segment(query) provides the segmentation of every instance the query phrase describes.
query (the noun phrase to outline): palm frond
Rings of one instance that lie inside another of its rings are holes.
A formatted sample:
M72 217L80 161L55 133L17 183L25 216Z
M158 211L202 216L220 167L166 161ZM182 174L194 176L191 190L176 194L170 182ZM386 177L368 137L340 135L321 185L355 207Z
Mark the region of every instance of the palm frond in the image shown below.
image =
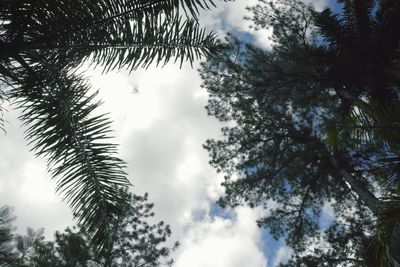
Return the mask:
M358 103L358 106L352 110L345 124L337 125L334 130L328 128L328 142L332 145L344 147L350 142L360 148L368 148L377 152L377 160L373 167L373 172L377 177L381 177L385 186L392 189L397 187L400 191L400 143L399 139L400 131L400 107L398 102L393 100L392 102L383 101L376 103Z
M330 46L343 46L345 42L345 38L342 25L343 23L342 19L330 9L327 9L321 12L313 12L313 16L315 24L318 28L320 34L329 41Z
M63 57L70 56L69 64L75 66L94 53L97 61L100 53L101 64L109 64L104 68L111 69L116 66L114 61L118 61L117 65L121 67L126 66L133 69L145 62L147 66L152 58L159 63L162 59L167 63L171 57L192 62L201 55L207 55L211 52L217 50L215 39L215 34L205 32L197 22L197 16L200 8L205 9L215 4L210 0L177 0L151 1L105 0L97 2L75 0L76 3L38 0L34 2L25 0L7 1L0 15L0 21L9 21L1 26L4 52L0 54L0 58L18 53L28 57L31 50L42 50ZM187 16L183 20L180 14L180 7L184 10ZM130 61L141 61L138 64ZM117 59L110 60L113 55Z
M4 88L0 82L0 131L1 129L4 133L5 131L5 123L4 114L6 111L6 110L3 106L6 101L6 97L7 98L5 90L4 91L5 85Z
M390 198L382 200L378 212L377 234L370 244L372 252L374 253L376 259L378 259L380 263L380 266L400 266L400 197L393 196Z
M377 0L364 0L362 1L345 1L344 9L344 13L346 24L346 28L354 34L351 38L357 39L366 42L370 39L370 35L373 22L373 18L371 15L372 10L376 1Z
M400 145L398 137L400 133L400 105L395 101L389 102L385 101L380 103L361 104L355 109L353 109L348 121L350 126L353 130L353 135L359 144L366 144L368 143L376 147L388 147L392 150L396 150L400 149Z
M126 22L125 27L114 26L106 30L107 35L105 40L100 40L91 42L90 37L87 40L92 43L85 44L73 50L78 54L82 53L91 56L91 60L104 67L106 71L118 68L126 68L133 70L139 67L147 67L154 62L157 64L167 64L171 59L175 61L180 61L181 66L184 60L191 63L202 56L209 56L218 52L218 47L215 41L215 35L212 33L206 33L204 29L199 28L198 23L194 20L184 20L180 17L175 17L170 19L163 19L155 20L146 18L140 22Z
M399 48L400 34L400 29L398 26L400 23L400 18L399 14L400 10L400 1L379 1L380 3L377 8L376 15L375 36L375 40L377 47L376 51L380 52L381 61L386 61L390 60L395 51Z
M393 155L388 155L384 157L379 158L378 161L378 166L377 168L373 170L373 173L377 175L378 177L382 177L384 182L384 185L389 188L393 190L398 190L396 191L400 192L400 156L399 154L395 154Z
M89 232L93 234L93 243L99 250L107 245L109 228L112 219L121 212L121 204L126 203L126 199L120 192L119 188L128 186L129 182L123 169L125 163L116 156L117 145L105 142L110 138L110 123L106 116L93 114L100 103L92 103L96 94L88 96L89 87L85 80L75 73L59 69L56 65L44 64L38 64L29 71L21 73L24 82L12 92L18 107L22 112L20 119L27 125L26 136L37 156L47 157L48 166L54 177L57 177L57 191L63 194L64 198L70 205L78 218L78 222Z
M8 81L9 83L9 76L12 75L8 69L9 66L3 62L0 61L0 130L4 131L5 133L5 125L4 113L6 112L6 108L4 106L8 99L7 90L9 86Z
M398 138L400 131L400 107L398 102L394 101L389 102L385 101L376 103L369 103L369 104L360 101L351 111L345 124L336 125L338 143L345 143L345 138L351 138L357 146L367 146L394 151L400 149L400 144Z
M35 0L3 0L0 9L0 21L8 22L0 26L4 29L10 29L15 27L12 32L17 33L24 29L28 32L35 30L47 32L49 29L54 30L58 33L67 27L67 29L74 29L86 27L96 24L103 24L111 20L118 19L133 19L145 15L154 15L161 13L167 15L173 15L179 13L182 8L187 15L197 19L200 9L208 9L215 5L213 0L103 0L95 2L85 0L57 1ZM58 25L51 25L54 23L58 23ZM20 28L24 26L27 28Z

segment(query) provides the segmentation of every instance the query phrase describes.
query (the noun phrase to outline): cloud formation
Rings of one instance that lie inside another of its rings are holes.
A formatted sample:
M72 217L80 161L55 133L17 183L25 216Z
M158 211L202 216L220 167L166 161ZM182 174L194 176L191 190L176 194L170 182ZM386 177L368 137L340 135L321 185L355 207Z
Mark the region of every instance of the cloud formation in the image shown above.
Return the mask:
M260 239L259 229L254 222L258 216L257 212L248 208L239 208L235 210L235 219L226 219L219 217L207 217L201 221L195 222L188 228L187 233L182 241L182 249L181 253L177 259L175 266L180 267L190 266L195 267L241 267L245 266L260 267L267 267L267 262L262 252L258 246Z

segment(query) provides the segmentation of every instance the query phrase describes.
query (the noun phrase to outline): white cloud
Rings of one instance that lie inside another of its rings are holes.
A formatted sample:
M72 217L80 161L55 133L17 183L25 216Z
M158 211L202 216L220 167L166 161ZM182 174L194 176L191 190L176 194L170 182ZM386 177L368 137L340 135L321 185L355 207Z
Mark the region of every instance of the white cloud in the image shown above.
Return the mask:
M253 210L246 208L240 208L236 210L236 220L230 220L217 217L212 218L208 217L204 221L195 222L189 227L186 234L182 240L182 249L176 260L175 267L184 267L188 266L195 267L240 267L244 266L259 267L267 267L267 262L262 252L257 246L260 236L260 229L256 226L255 221L259 214Z
M208 118L204 109L207 97L199 87L200 80L195 69L190 69L186 66L181 70L176 66L171 65L161 69L151 69L134 73L131 77L121 76L119 80L120 84L129 84L127 80L131 80L140 85L139 93L120 101L114 92L122 89L116 84L103 84L101 88L101 95L105 96L105 108L110 110L114 106L123 111L113 116L116 120L115 125L118 130L118 138L121 144L122 157L128 162L130 177L138 192L149 191L160 214L168 216L173 221L181 220L180 213L184 210L186 214L190 214L200 206L211 198L215 198L215 188L219 187L221 180L215 177L215 172L208 164L208 156L201 146L207 137L211 137L219 132L220 125L215 120Z
M329 202L325 202L323 206L322 207L320 219L320 227L323 229L330 226L335 218L335 214L333 206L334 202L333 200Z
M326 8L328 7L329 3L330 0L305 0L305 2L309 2L310 3L314 6L317 11L321 11Z
M251 33L255 38L257 46L258 45L265 48L270 48L271 43L268 39L271 33L271 30L261 30L257 31L251 28L252 22L243 18L246 17L251 16L251 13L246 10L246 7L253 6L259 2L256 0L238 0L225 2L220 1L215 4L217 4L217 8L210 11L204 11L200 20L200 23L209 29L216 29L217 33L223 38L227 32L239 31Z
M245 266L266 266L266 260L258 247L261 234L255 223L257 217L255 212L247 209L239 209L234 220L208 217L210 207L223 192L221 185L222 179L209 165L207 152L201 147L206 139L218 136L221 124L207 115L204 107L207 101L207 94L200 87L201 81L196 70L185 65L180 71L177 66L169 65L162 69L152 69L136 72L130 77L122 75L118 76L118 84L102 82L103 78L96 81L101 94L105 99L105 109L115 109L124 110L112 114L115 120L115 125L121 145L121 154L128 164L130 177L136 192L149 192L151 200L154 201L157 219L166 221L172 226L173 238L183 243L175 256L176 266ZM126 93L132 83L139 84L139 93L130 95ZM117 96L116 90L123 90L124 100ZM137 121L141 123L139 128L135 126ZM247 258L252 254L252 262ZM214 252L219 247L218 253Z
M292 249L287 246L283 246L279 248L276 254L274 261L272 265L273 267L277 266L282 263L284 264L287 263L293 253Z
M71 224L72 218L70 211L66 204L61 202L61 197L55 194L55 181L51 181L50 175L47 173L45 161L42 159L35 159L32 152L30 152L23 137L23 129L20 127L21 123L16 119L19 113L12 109L12 107L8 107L9 112L5 114L7 134L0 138L0 144L2 148L2 152L0 158L0 171L1 175L0 184L0 205L7 205L14 207L14 211L17 218L15 225L18 227L18 232L24 233L28 225L36 229L46 226L46 236L51 237L54 231L62 229Z

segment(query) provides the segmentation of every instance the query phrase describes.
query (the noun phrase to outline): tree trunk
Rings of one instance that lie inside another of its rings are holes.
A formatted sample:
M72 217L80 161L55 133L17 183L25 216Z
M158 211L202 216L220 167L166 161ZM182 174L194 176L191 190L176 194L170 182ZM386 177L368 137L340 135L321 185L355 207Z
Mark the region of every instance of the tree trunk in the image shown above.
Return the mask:
M339 173L343 178L351 187L351 188L364 203L369 209L372 212L376 215L379 202L379 199L372 193L366 187L363 183L355 178L347 172L342 168L339 165L337 161L334 157L331 157L331 162L334 167L338 170L339 170Z
M302 144L311 143L318 144L322 153L328 156L329 160L335 171L331 174L335 177L340 176L337 178L341 179L343 178L351 187L351 188L364 203L373 214L377 214L378 205L380 201L375 196L363 183L355 178L351 175L342 167L339 162L335 156L336 152L333 156L330 151L323 142L319 139L315 137L309 136L305 136L292 126L289 130L293 139L299 143L304 143Z
M104 265L104 267L111 267L112 262L111 257L106 257Z

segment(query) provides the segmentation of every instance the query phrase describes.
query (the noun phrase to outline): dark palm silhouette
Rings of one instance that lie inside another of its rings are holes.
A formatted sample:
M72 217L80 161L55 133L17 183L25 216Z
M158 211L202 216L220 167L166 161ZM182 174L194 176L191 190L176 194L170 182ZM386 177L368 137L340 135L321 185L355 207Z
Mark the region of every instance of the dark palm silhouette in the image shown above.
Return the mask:
M357 108L350 111L346 124L338 127L343 135L339 140L343 141L349 137L356 146L368 147L380 154L374 172L385 188L384 194L374 211L378 218L377 229L377 234L366 240L366 262L371 261L370 266L376 266L376 261L381 266L392 266L400 263L400 171L400 159L399 88L400 80L398 74L399 67L400 17L400 1L348 1L342 1L344 10L340 17L328 9L314 17L321 34L329 44L325 48L324 58L328 72L324 73L329 83L334 85L337 92L345 99Z

